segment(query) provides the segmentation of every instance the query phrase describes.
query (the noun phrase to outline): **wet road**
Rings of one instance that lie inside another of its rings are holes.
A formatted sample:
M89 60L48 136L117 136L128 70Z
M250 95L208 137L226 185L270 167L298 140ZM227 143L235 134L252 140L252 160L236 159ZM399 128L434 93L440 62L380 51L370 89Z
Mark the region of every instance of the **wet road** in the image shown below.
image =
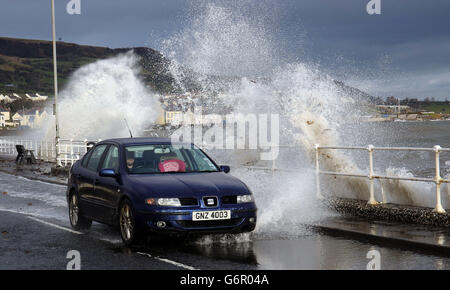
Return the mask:
M69 260L66 254L73 249L79 251L81 258L81 269L202 269L206 270L221 269L229 270L252 269L366 269L368 262L367 253L372 250L380 251L381 269L450 269L450 257L439 253L431 253L363 240L356 240L348 237L332 236L297 225L290 225L281 233L274 232L266 233L258 231L252 235L226 236L209 236L192 240L182 240L162 238L150 239L145 246L131 249L122 246L119 234L114 228L95 223L89 231L83 233L72 231L68 221L64 187L0 173L0 269L65 269ZM296 232L287 236L285 232Z

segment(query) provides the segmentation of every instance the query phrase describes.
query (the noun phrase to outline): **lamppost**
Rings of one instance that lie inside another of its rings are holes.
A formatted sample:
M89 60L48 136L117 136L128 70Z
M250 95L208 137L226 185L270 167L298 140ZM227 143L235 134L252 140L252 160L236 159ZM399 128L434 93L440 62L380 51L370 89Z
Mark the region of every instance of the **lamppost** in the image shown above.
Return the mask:
M52 14L52 29L53 49L53 53L54 75L54 98L53 113L55 117L55 126L56 130L55 141L55 145L56 159L57 165L60 165L59 160L60 155L59 142L59 131L58 108L58 90L57 67L56 44L55 20L55 9L54 0L51 0Z

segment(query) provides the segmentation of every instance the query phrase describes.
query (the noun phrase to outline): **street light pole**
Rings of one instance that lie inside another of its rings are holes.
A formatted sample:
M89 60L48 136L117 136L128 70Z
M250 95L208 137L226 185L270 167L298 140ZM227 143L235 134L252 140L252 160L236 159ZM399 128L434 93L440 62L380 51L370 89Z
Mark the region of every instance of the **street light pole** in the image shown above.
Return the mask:
M52 16L52 29L53 49L53 53L54 75L54 104L53 109L55 117L55 126L56 130L55 141L55 145L56 159L57 165L60 165L59 160L60 155L59 144L59 131L58 108L58 90L57 67L57 63L56 46L55 15L55 9L54 0L51 0Z

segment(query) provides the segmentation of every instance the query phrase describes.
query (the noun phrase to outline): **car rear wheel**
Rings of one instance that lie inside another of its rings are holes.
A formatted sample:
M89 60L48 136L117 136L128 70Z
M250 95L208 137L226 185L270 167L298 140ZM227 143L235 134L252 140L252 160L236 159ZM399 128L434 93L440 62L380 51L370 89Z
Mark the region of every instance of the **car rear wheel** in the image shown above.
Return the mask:
M119 226L122 239L124 243L128 246L134 245L141 241L141 235L136 226L133 212L133 208L131 202L126 198L122 203L119 210Z
M78 230L83 230L88 229L92 226L92 221L82 216L80 210L78 197L76 193L74 193L70 196L69 203L69 215L70 223L73 229Z

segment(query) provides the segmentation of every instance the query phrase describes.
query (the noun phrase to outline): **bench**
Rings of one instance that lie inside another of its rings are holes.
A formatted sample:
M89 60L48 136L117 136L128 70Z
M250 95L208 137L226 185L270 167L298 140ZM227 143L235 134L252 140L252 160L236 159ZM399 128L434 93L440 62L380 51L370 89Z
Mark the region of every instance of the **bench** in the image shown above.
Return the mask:
M27 164L35 164L36 162L35 156L34 155L33 150L24 149L26 148L22 145L16 145L16 149L18 154L16 158L16 163L19 164L23 164L23 161L26 160Z

